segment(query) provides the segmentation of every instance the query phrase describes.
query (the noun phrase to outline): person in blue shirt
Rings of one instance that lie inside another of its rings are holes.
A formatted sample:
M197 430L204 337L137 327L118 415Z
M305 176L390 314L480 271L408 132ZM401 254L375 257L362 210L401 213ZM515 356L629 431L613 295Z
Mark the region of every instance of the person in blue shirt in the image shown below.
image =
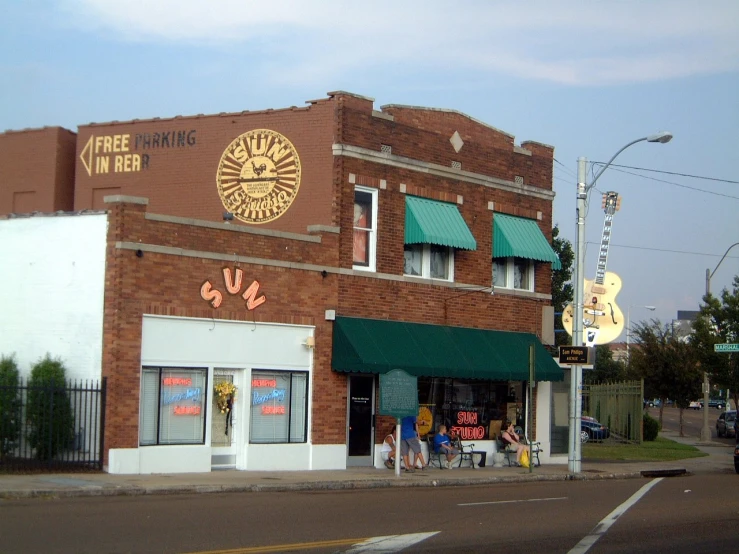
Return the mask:
M459 454L459 450L453 447L445 425L440 425L436 435L434 437L434 449L436 453L440 453L446 455L446 461L443 468L452 469L452 459Z
M415 416L406 416L401 421L401 454L406 467L405 471L409 473L413 473L418 462L420 462L422 470L427 470L427 465L424 461L418 431L417 420ZM411 449L414 453L414 457L412 465L410 462L410 453Z

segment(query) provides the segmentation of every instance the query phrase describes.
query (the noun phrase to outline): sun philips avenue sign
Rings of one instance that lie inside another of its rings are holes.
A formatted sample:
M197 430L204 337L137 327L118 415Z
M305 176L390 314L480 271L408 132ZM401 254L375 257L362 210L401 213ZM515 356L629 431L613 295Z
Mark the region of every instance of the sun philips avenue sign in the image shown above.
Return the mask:
M739 343L718 343L714 345L714 352L739 352Z

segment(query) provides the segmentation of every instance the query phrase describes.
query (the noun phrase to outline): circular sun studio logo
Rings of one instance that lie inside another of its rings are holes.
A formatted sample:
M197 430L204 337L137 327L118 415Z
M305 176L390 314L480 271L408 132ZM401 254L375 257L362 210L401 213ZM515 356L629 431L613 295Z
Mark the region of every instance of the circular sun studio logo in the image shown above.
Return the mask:
M244 133L232 141L222 154L216 176L218 193L226 210L245 223L259 224L273 221L285 213L297 195L300 186L301 168L298 154L292 143L280 133L265 129L258 129Z

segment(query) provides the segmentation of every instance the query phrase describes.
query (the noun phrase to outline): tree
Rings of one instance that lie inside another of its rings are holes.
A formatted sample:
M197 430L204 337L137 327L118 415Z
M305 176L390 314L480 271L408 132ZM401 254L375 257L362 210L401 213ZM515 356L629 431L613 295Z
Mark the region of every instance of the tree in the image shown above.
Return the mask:
M70 446L72 442L74 433L74 420L71 403L66 388L65 368L60 360L52 360L48 354L33 366L28 385L27 418L29 429L28 439L36 454L37 459L49 461L53 459L58 452Z
M733 289L730 293L726 288L722 291L720 300L711 294L704 296L699 315L693 325L693 331L690 337L690 342L695 346L701 367L709 374L711 382L729 390L733 393L734 405L739 401L739 354L720 353L714 352L714 343L739 343L739 275L733 278Z
M583 381L589 384L620 381L625 379L626 367L624 363L613 359L613 353L608 345L597 345L595 351L595 358L594 369L589 371L583 372Z
M562 313L566 305L572 302L573 298L572 271L575 256L570 241L564 238L559 238L559 230L558 225L555 225L552 231L552 248L559 257L561 264L561 269L552 271L552 284L551 288L552 302L556 316L554 325L555 333L555 346L571 344L571 338L565 331L562 322Z
M659 320L653 320L649 323L641 322L632 327L632 344L636 345L631 350L629 370L633 377L644 378L646 396L661 398L659 417L660 428L662 426L663 408L667 398L673 398L679 409L680 427L680 436L683 436L683 411L688 407L690 402L699 396L701 388L702 372L699 366L697 352L693 345L682 339L675 333L672 325L662 325Z
M21 407L21 402L19 394L19 373L14 356L1 356L0 361L0 462L13 450L20 439Z

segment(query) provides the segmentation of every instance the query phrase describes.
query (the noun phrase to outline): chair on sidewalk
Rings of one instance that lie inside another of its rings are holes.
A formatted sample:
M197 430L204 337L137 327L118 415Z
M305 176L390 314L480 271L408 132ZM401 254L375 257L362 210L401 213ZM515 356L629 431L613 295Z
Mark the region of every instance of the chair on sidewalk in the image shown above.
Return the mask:
M428 465L434 467L441 469L444 467L443 462L446 461L446 456L441 453L435 452L434 447L434 435L429 433L426 437L426 441L428 450Z
M459 451L459 461L457 467L462 467L462 462L468 461L472 469L476 469L476 468L473 456L474 452L474 442L467 445L462 444L461 440L456 436L451 442L452 446Z

